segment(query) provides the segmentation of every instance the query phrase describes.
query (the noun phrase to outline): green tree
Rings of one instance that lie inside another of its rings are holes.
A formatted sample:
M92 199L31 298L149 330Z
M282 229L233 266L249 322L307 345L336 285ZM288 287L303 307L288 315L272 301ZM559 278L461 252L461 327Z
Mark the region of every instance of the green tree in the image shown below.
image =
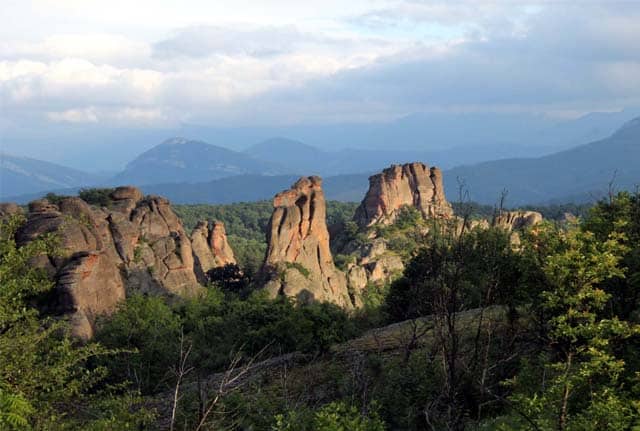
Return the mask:
M129 381L143 394L153 393L167 386L168 372L178 359L181 328L182 323L179 315L170 308L162 297L154 296L133 295L120 305L115 313L98 321L95 339L107 348L126 349L125 353L106 358L101 361L110 371L109 380L115 382Z
M631 402L629 388L622 385L621 379L626 364L619 354L621 343L639 333L638 326L608 313L606 307L611 295L603 289L603 283L612 278L625 276L619 262L626 249L623 236L612 234L604 242L591 232L573 229L564 233L553 230L552 235L560 239L541 264L545 278L539 305L540 315L544 317L542 336L544 341L542 352L535 362L525 367L521 373L509 382L515 391L511 398L515 412L508 423L499 425L503 429L578 430L618 430L630 428L638 414L638 403ZM529 246L535 249L544 246L534 238ZM539 232L539 239L548 237L545 232Z
M15 241L15 233L24 221L23 217L13 217L0 222L0 422L2 429L26 429L45 430L88 429L100 414L89 417L83 415L92 405L91 393L106 375L106 368L90 366L90 361L99 356L115 354L96 343L79 344L70 337L67 323L42 316L33 305L37 297L50 291L54 285L44 272L31 263L41 254L56 255L57 248L55 238L51 236L42 236L18 248ZM138 425L137 412L142 412L139 408L132 408L130 417L119 422L123 430L126 421L131 427Z

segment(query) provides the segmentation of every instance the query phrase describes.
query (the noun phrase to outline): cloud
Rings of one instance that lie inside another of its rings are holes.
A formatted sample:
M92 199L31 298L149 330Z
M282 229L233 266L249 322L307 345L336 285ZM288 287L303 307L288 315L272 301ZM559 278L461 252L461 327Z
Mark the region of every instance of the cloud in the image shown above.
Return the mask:
M444 109L508 109L553 112L614 108L640 102L640 50L636 49L640 34L640 4L585 3L578 6L547 1L533 6L520 2L493 2L488 5L475 2L383 1L345 16L335 14L322 25L302 19L281 25L218 22L184 26L151 41L113 32L53 34L40 39L0 42L0 96L7 116L60 123L135 124L150 126L182 121L238 124L364 120L384 119L416 111Z
M264 28L247 28L242 30L225 26L196 26L179 30L172 37L153 44L153 55L159 58L176 57L207 57L213 55L240 55L252 57L268 57L276 55L281 55L292 52L294 48L315 39L312 35L303 33L292 26Z
M114 66L129 66L145 63L150 56L151 48L147 43L135 41L121 35L92 33L84 34L57 34L49 36L38 42L12 41L6 41L0 42L0 59L13 60L56 61L71 58L83 59L98 64L106 64Z
M49 120L56 123L98 123L102 122L114 124L122 126L138 126L142 125L155 126L160 125L167 126L167 122L171 122L170 117L160 109L147 109L132 107L100 108L93 106L87 108L48 112L46 115Z

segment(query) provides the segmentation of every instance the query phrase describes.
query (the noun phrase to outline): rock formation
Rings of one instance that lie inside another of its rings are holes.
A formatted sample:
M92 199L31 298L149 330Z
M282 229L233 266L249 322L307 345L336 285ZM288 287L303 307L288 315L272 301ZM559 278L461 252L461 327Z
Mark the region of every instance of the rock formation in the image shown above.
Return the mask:
M14 215L21 214L23 213L22 208L15 203L0 203L0 218L7 217Z
M314 301L331 302L346 308L352 308L352 303L347 289L345 275L336 269L329 246L329 235L326 223L326 206L320 178L314 177L300 178L291 188L276 195L273 202L274 210L268 228L268 248L263 271L267 279L265 287L272 297L281 294L305 303Z
M542 222L543 217L539 212L531 211L501 211L492 218L491 226L501 228L511 233L510 236L510 242L514 248L518 248L521 244L520 231L534 226Z
M214 268L236 263L233 251L227 241L224 224L219 221L214 221L210 229L208 221L202 221L193 230L191 236L191 240L196 267L196 273L200 279L205 279L207 272Z
M393 165L382 172L369 178L369 189L363 201L356 211L354 219L362 227L367 227L377 223L388 224L394 221L400 209L405 206L412 206L419 210L425 218L436 217L451 217L453 212L445 197L441 171L435 167L430 168L422 163L411 163L402 165Z
M24 244L46 233L55 233L59 239L61 254L38 257L34 264L46 270L55 280L55 299L48 307L50 312L69 315L74 334L82 338L90 338L93 334L93 324L97 315L110 313L128 292L157 293L171 295L192 295L202 288L197 282L195 261L199 258L179 219L173 211L168 200L157 196L144 197L138 189L131 187L118 187L110 196L114 203L107 208L92 207L78 197L63 198L56 206L45 199L30 203L27 221L16 234L17 245Z
M374 238L369 242L359 245L355 249L351 248L344 249L344 252L355 257L355 262L348 265L346 273L348 287L354 300L354 304L358 307L362 306L362 295L369 284L383 284L402 274L404 269L404 265L400 256L390 252L387 247L387 241L383 238Z
M542 221L543 217L539 212L531 211L500 211L493 219L491 225L495 227L500 227L510 231L528 228L534 226Z

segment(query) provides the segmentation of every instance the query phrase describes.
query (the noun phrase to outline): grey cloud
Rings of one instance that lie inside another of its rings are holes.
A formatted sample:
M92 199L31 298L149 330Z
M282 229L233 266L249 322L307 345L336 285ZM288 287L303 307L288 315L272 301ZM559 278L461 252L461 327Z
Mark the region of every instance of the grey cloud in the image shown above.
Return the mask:
M626 7L623 13L615 8L600 5L551 7L531 16L525 24L527 31L523 34L502 35L479 39L472 39L452 47L445 54L434 54L428 47L381 60L369 66L341 72L327 79L320 79L307 83L302 89L284 90L270 96L275 100L287 100L292 103L357 104L364 106L392 105L400 112L421 107L448 106L534 106L538 109L554 105L581 107L592 109L617 103L637 103L640 99L640 76L634 73L640 70L640 52L637 48L640 37L640 4L634 8Z

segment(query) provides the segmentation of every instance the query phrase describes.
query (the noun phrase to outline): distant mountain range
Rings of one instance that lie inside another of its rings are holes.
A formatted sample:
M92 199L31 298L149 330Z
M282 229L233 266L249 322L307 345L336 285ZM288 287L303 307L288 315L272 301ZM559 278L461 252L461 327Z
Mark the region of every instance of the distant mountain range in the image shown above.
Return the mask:
M164 142L134 159L123 172L106 181L87 174L44 162L7 156L2 163L0 197L21 195L16 200L21 201L41 195L43 191L56 190L71 192L81 186L131 184L141 186L145 192L164 195L177 203L221 203L267 199L277 192L287 187L300 175L320 174L325 178L325 190L329 199L344 200L360 200L367 188L367 176L391 164L416 161L439 165L437 152L361 150L324 151L301 142L284 138L270 139L239 152L197 141L175 138ZM640 182L640 117L627 123L607 138L552 154L534 158L513 158L460 166L444 171L446 192L450 200L457 200L459 179L464 182L472 200L489 204L495 203L504 189L508 191L508 205L562 201L584 202L602 196L611 181L617 188L630 189Z
M44 128L20 129L4 128L2 132L2 152L20 154L39 158L43 148L56 148L46 159L82 170L118 171L136 157L171 136L184 136L236 151L243 151L259 143L278 136L286 137L329 152L339 152L346 149L357 151L395 151L418 152L430 158L424 160L437 160L438 165L446 169L456 166L505 158L526 157L537 157L608 137L622 124L640 115L640 107L633 107L615 112L600 112L590 113L575 119L560 119L533 113L485 112L431 112L415 113L390 121L303 125L223 127L189 124L164 128L106 128L100 124L82 124L56 123Z
M245 174L272 175L283 174L284 170L267 161L254 158L244 153L234 151L221 147L208 144L204 142L179 138L172 138L143 153L128 164L124 171L114 177L109 182L113 184L131 184L142 185L172 182L200 182L232 176Z
M10 195L17 195L41 191L73 187L81 184L89 186L100 182L103 178L73 169L51 163L29 158L0 154L0 197Z
M448 195L452 197L456 190L458 178L463 179L468 189L472 200L484 203L494 203L499 199L502 189L509 193L507 197L509 205L519 205L527 203L562 201L584 202L602 197L608 190L609 184L618 189L633 189L640 184L640 116L626 124L608 138L539 158L508 159L458 167L445 172L444 179Z

